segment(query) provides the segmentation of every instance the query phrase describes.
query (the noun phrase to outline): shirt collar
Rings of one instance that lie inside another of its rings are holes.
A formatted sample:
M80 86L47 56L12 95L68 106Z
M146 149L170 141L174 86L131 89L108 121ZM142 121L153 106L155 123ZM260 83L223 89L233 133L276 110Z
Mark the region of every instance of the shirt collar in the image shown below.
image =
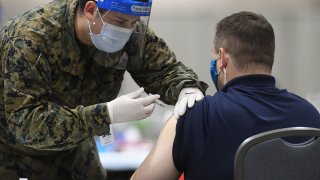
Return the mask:
M256 74L252 75L248 75L237 77L231 80L226 84L223 87L221 91L224 92L225 92L231 87L243 86L260 87L275 87L275 82L276 82L274 77L270 75Z

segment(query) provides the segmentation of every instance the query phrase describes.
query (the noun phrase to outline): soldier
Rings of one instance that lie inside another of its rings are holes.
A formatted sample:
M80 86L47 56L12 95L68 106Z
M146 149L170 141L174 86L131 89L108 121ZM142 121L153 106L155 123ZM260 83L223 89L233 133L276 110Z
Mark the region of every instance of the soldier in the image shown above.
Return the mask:
M155 100L159 98L167 104L175 104L175 113L177 117L183 114L187 106L192 107L194 102L203 98L203 94L207 88L207 84L198 80L197 76L192 70L176 60L174 53L169 49L165 42L154 33L148 26L148 20L152 4L150 0L99 0L98 2L90 0L56 0L48 4L36 8L18 16L7 23L0 33L1 81L0 90L1 94L0 103L0 176L9 179L17 179L21 177L33 179L106 179L106 172L100 163L94 137L110 133L110 124L143 119L151 114L155 105ZM129 72L136 83L142 87L136 91L117 98L125 71ZM155 95L144 97L140 96L144 91Z

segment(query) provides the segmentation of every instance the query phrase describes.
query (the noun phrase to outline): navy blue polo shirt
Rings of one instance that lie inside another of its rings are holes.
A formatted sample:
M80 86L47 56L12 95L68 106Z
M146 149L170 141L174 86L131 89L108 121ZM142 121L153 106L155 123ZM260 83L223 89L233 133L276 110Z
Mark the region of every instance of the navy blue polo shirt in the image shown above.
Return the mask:
M248 75L236 78L228 82L221 91L217 92L212 96L207 96L201 101L195 104L195 106L187 111L178 121L176 127L176 134L173 146L173 158L176 168L180 171L185 173L185 179L214 179L233 180L233 166L235 153L239 145L247 138L255 134L269 130L280 128L298 126L315 127L320 128L320 117L319 113L314 106L302 98L283 89L282 90L275 87L275 80L273 76L265 75Z

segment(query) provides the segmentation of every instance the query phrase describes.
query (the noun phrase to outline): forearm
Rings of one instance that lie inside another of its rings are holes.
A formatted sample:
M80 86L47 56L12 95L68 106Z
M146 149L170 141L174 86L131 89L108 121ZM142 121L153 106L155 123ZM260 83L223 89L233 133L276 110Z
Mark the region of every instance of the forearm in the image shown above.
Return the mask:
M160 68L163 68L159 71L160 67L155 67L149 66L150 69L144 70L140 72L130 72L133 78L137 84L144 87L147 92L154 94L160 94L160 99L166 103L171 105L175 104L178 99L179 94L182 89L191 85L200 89L204 94L208 86L205 82L199 81L197 75L189 68L180 62L177 62L174 60L168 61L167 65Z
M163 94L163 101L166 102L170 102L170 104L175 104L177 101L180 93L183 88L190 87L196 87L202 91L204 94L208 87L207 84L199 80L198 81L198 76L195 74L193 70L187 67L183 64L180 62L176 62L170 69L170 71L163 75L161 85L160 94Z
M153 31L149 29L146 35L147 40L145 46L143 59L140 63L139 69L129 70L131 75L137 84L144 87L146 92L154 94L160 94L160 99L166 103L171 105L175 104L178 99L179 94L182 88L186 87L186 84L190 85L190 83L198 87L204 94L208 86L206 83L198 80L198 77L194 71L186 66L182 63L177 60L175 55L173 51L169 48L164 40L156 35ZM139 62L138 59L130 59L130 61L134 61Z
M9 128L15 133L18 142L26 146L41 150L65 150L77 146L77 143L90 136L106 134L109 132L109 123L107 117L108 117L106 105L102 104L85 107L79 106L74 109L68 109L70 108L60 106L51 102L47 102L25 107L12 112L8 117Z

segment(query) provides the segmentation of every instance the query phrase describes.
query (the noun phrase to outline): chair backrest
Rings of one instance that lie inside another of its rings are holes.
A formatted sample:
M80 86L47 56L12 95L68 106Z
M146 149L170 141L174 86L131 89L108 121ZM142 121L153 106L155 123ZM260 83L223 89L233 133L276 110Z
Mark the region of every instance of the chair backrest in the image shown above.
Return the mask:
M320 180L320 137L320 129L305 127L292 127L288 128L278 129L265 132L247 138L239 147L236 153L234 163L234 179L237 180ZM289 143L281 138L290 137L290 136L295 137L299 136L310 137L314 137L303 143L295 144Z

